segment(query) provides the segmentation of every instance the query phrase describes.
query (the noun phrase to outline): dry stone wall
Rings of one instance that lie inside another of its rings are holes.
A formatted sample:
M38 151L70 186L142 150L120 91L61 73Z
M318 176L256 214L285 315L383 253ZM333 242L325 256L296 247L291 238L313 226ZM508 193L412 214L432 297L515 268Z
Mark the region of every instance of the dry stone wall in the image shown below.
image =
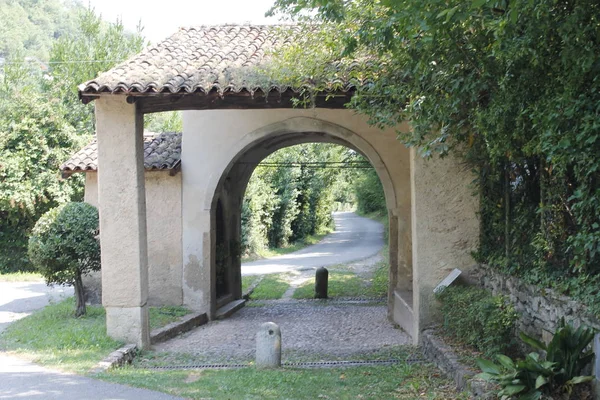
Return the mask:
M585 325L600 331L600 321L588 312L585 307L567 296L561 295L550 289L541 288L522 282L518 278L501 274L486 266L477 266L472 272L471 276L476 279L478 284L496 294L503 294L513 303L520 316L518 323L518 329L534 336L548 339L556 329L561 318L568 322L571 322L574 326Z
M560 294L550 289L542 288L522 282L518 278L501 274L484 265L478 265L469 271L469 280L475 280L478 285L487 289L497 295L501 294L507 296L510 302L514 304L516 311L520 314L517 329L547 342L552 339L552 334L556 329L561 318L575 326L585 325L593 328L600 332L600 320L588 312L586 307L569 297ZM596 399L600 399L600 333L595 336L593 345L596 356L592 368L596 379L594 383Z

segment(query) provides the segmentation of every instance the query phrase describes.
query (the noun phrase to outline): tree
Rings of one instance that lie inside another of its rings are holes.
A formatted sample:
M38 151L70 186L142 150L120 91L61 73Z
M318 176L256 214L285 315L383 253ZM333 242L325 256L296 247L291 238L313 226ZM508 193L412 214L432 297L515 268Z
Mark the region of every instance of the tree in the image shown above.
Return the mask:
M91 140L94 129L93 104L83 105L77 97L77 85L95 77L101 71L108 69L141 49L143 40L139 33L127 33L120 22L113 24L105 23L91 9L85 10L81 7L69 8L71 14L78 22L78 26L52 37L51 57L48 71L41 71L23 58L26 53L18 54L12 53L11 63L5 64L0 82L0 271L24 270L30 267L27 257L27 238L34 224L43 213L64 202L81 200L83 193L83 177L77 174L66 180L60 178L59 166L84 145ZM37 14L31 10L45 9L45 4L59 4L54 0L32 1L12 1L7 5L0 2L0 13L8 6L21 7L32 12L28 16L34 21ZM81 11L77 16L73 10Z
M27 269L28 263L25 254L27 243L27 235L40 215L61 203L82 197L82 177L66 180L60 179L59 165L84 144L85 141L49 102L33 88L15 85L0 104L0 221L0 271L11 271Z
M45 213L37 222L30 237L28 250L29 258L45 279L48 284L70 284L74 286L76 301L76 317L84 315L86 311L82 275L94 271L100 270L100 248L98 227L99 223L98 212L95 207L86 203L66 203Z
M144 44L144 40L141 34L141 27L134 33L127 32L119 19L114 23L107 23L91 9L87 9L79 14L79 22L75 33L61 36L53 44L50 54L51 72L45 81L44 89L57 106L61 106L62 110L66 117L80 134L90 135L95 133L95 125L93 104L83 104L78 97L78 85L96 77L102 72L107 70L124 61L133 54L140 52Z

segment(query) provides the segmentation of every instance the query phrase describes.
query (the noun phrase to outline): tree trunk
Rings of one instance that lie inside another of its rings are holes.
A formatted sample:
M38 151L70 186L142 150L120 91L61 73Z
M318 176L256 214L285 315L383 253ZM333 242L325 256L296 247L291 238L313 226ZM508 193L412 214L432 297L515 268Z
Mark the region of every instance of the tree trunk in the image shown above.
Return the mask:
M75 278L74 285L75 296L76 302L76 309L75 316L78 317L85 315L86 311L85 298L84 293L84 289L82 281L81 274L77 274Z

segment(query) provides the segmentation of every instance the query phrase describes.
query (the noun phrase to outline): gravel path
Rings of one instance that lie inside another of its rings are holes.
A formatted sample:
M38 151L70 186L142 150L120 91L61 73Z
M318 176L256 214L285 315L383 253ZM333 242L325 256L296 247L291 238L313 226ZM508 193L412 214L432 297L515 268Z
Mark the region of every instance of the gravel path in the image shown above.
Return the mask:
M220 321L213 321L189 333L155 346L155 350L168 352L193 354L200 360L211 362L238 362L254 360L256 331L261 324L268 321L276 322L282 330L282 356L284 361L294 358L350 358L355 355L379 351L387 347L410 344L410 339L403 331L394 327L387 319L385 305L363 305L335 302L331 304L319 301L279 301L266 303L262 306L252 306L244 308L228 319Z

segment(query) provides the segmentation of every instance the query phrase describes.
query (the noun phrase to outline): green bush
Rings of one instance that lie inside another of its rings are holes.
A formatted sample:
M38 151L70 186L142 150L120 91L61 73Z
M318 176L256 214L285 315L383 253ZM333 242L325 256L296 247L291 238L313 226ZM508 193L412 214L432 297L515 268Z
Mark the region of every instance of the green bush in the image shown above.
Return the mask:
M538 351L545 353L545 360L537 353L533 352L528 354L524 360L514 361L510 358L501 354L495 355L499 365L484 359L478 359L477 363L483 372L478 376L485 380L499 384L501 388L497 395L503 399L516 397L520 400L537 400L544 394L559 394L566 393L569 398L580 398L579 393L572 397L574 386L583 383L591 382L595 377L582 375L584 370L594 358L594 352L589 348L596 332L592 329L583 326L576 329L562 319L553 337L552 341L547 345L523 333L520 334L521 339Z
M486 355L490 355L504 351L512 345L514 334L514 327L517 316L513 306L507 303L503 296L493 296L486 290L473 287L459 286L452 286L444 289L437 297L441 302L441 311L444 317L443 331L464 344L472 346Z
M100 269L100 244L97 237L99 223L98 212L95 207L86 203L66 203L47 212L38 220L29 239L28 254L32 263L44 277L48 284L74 284L76 301L76 317L85 314L85 302L81 275Z

